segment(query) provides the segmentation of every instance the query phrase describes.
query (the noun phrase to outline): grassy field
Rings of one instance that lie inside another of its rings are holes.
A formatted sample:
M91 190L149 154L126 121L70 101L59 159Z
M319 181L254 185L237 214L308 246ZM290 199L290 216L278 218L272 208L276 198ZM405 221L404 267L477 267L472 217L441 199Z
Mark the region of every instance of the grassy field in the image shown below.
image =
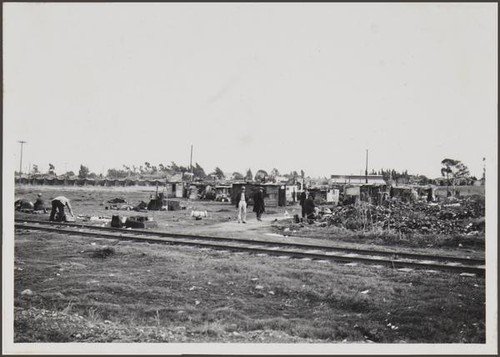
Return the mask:
M481 278L443 272L435 273L420 271L404 272L391 269L365 266L349 266L333 263L211 251L194 248L63 235L51 233L16 231L15 240L14 284L15 342L203 342L308 343L485 343L485 280ZM208 231L214 227L242 227L233 222L235 217L233 206L208 204L202 207L212 210L209 218L198 222L189 218L189 210L154 213L164 229ZM45 197L66 194L72 201L76 214L111 215L100 204L113 197L127 197L129 201L148 199L149 192L135 191L66 189L57 191L50 188L42 190ZM29 197L41 189L24 187L15 191L20 196ZM276 224L273 219L260 233L267 229L272 232L271 223ZM276 209L276 216L282 215L281 209Z

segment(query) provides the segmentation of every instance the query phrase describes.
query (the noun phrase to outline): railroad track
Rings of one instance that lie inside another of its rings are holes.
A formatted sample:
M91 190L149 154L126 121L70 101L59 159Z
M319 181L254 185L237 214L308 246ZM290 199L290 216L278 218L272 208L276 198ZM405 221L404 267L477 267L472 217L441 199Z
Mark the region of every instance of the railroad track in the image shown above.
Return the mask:
M161 243L194 246L219 250L242 252L306 259L338 262L355 266L359 263L380 266L387 266L397 269L409 269L442 270L485 276L485 260L446 256L359 249L319 245L312 243L297 243L241 239L237 238L191 235L145 230L128 230L119 228L85 225L78 223L58 223L45 221L23 220L15 220L15 229L46 231L65 234L140 241L147 241Z

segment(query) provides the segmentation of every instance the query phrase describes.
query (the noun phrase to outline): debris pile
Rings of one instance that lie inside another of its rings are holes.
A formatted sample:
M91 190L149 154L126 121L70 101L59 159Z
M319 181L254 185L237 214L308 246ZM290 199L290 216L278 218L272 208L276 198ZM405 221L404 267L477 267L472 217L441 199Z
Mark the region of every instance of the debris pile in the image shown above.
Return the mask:
M466 198L458 200L448 200L444 202L436 203L419 202L413 203L408 203L397 200L387 201L382 207L366 203L362 203L358 205L335 206L332 210L320 210L317 221L356 231L378 228L393 230L403 233L463 234L471 234L484 231L485 220L484 222L485 208L484 199L472 198Z

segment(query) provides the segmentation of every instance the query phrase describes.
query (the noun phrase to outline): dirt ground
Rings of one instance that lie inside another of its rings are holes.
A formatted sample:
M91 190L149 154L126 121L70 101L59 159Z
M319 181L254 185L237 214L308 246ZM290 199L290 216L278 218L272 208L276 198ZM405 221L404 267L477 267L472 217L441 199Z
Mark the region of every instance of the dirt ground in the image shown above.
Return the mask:
M14 296L16 342L239 342L284 343L482 343L485 339L485 279L443 272L433 273L420 271L404 272L367 266L349 266L333 263L214 251L203 249L74 236L18 230L15 237ZM101 225L107 223L90 217L110 218L112 214L153 216L162 230L174 232L307 242L364 246L363 242L345 242L326 237L318 239L284 236L282 228L276 228L298 212L298 207L269 208L263 222L258 222L249 208L247 224L237 223L235 207L228 203L186 201L186 210L139 213L132 211L111 211L105 209L108 199L123 198L132 203L147 201L154 189L135 188L111 189L40 187L16 187L16 197L34 200L40 191L46 200L62 194L70 199L78 221ZM208 217L198 221L189 216L192 209L207 210ZM447 253L458 255L482 254L456 247ZM48 219L48 214L40 215L16 214L17 218ZM377 249L395 249L378 245Z
M257 221L252 205L247 208L247 224L237 223L237 209L230 203L182 199L172 199L182 201L184 209L173 211L154 211L142 212L105 209L111 205L108 201L117 198L124 199L133 206L142 201L148 202L150 195L155 193L156 189L152 187L65 187L43 186L18 186L15 199L24 198L35 201L37 193L41 193L48 206L51 199L61 194L70 199L77 222L99 225L108 225L112 215L128 216L147 216L154 219L158 224L157 230L174 233L206 235L252 239L321 244L365 249L368 244L376 249L393 251L397 250L417 253L438 254L463 257L484 258L484 247L473 247L461 246L460 242L446 247L412 244L408 246L404 244L390 245L376 237L365 236L357 237L344 230L328 229L306 224L301 227L293 223L293 216L302 212L298 204L285 207L267 207L261 222ZM48 220L49 213L39 215L16 213L16 218ZM192 210L207 211L208 217L197 220L190 216ZM123 204L117 204L118 208Z

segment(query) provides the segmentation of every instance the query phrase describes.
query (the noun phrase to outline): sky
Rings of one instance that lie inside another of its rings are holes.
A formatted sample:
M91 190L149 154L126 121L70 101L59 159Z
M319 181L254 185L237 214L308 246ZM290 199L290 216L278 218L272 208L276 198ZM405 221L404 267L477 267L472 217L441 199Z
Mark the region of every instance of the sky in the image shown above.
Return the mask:
M3 5L4 107L4 162L19 171L21 140L28 142L23 147L23 172L35 163L44 172L52 162L58 174L71 170L77 173L81 163L97 174L124 165L169 164L189 165L191 144L194 158L208 173L219 167L226 173L277 169L282 173L304 170L309 177L364 173L367 149L369 171L390 168L438 178L443 158L461 159L475 176L482 177L483 156L487 167L496 170L497 160L498 34L497 3L395 4L278 3L216 4L140 3L8 3Z

